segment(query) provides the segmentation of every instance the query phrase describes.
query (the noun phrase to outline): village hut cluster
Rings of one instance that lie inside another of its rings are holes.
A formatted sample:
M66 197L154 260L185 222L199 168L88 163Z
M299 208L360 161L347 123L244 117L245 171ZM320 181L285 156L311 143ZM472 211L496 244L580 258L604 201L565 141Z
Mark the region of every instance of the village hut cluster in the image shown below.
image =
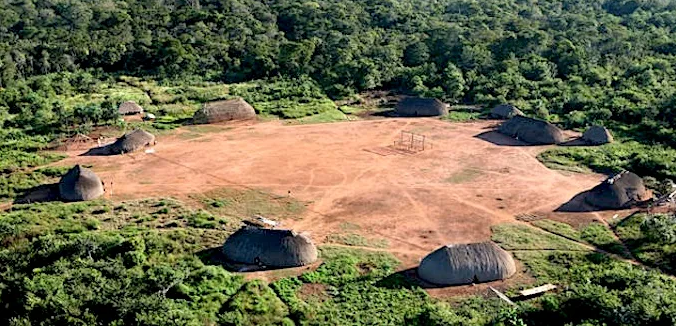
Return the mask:
M445 244L422 259L417 270L420 278L429 283L444 286L487 282L507 279L516 273L517 268L511 255L494 243L490 242ZM318 258L318 250L309 235L289 230L246 225L227 238L221 250L227 260L234 263L263 267L283 268L302 266L314 263ZM547 121L526 117L522 111L510 104L504 104L493 107L489 117L507 120L498 127L497 132L529 144L561 144L566 141L562 130ZM649 195L640 177L630 172L622 172L608 179L589 191L586 202L601 209L624 209L648 199ZM90 169L76 165L59 182L59 192L62 199L68 201L92 200L103 195L104 189L102 180ZM205 103L194 115L192 123L199 124L252 119L257 115L253 107L241 98ZM402 117L428 117L448 114L448 106L437 99L405 97L396 105L395 114ZM137 129L123 135L113 143L105 146L109 155L130 153L155 144L155 136L145 131ZM601 126L592 126L580 137L585 144L594 145L606 144L614 140L608 129ZM126 102L119 106L120 114L141 114L144 110L135 102Z

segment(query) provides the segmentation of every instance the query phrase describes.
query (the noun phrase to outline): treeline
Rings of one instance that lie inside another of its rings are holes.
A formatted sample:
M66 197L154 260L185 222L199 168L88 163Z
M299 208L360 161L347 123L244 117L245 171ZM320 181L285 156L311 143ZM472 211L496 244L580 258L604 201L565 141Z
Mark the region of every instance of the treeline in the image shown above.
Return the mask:
M651 142L662 142L674 146L676 75L674 71L676 48L676 3L658 0L560 1L551 2L495 0L400 0L378 1L325 0L315 1L277 0L144 0L104 1L70 0L66 1L4 0L0 4L0 83L5 88L30 76L87 69L100 73L125 74L172 80L194 78L228 83L278 76L289 77L310 76L333 98L373 89L390 89L472 103L513 102L532 114L573 128L595 123L632 125L631 133Z

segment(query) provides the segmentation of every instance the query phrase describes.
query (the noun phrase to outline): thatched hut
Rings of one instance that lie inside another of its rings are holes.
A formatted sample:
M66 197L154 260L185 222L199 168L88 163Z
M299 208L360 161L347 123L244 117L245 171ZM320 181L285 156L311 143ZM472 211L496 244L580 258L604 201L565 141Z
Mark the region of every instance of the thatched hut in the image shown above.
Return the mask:
M317 249L308 236L289 230L267 229L245 226L233 234L228 238L223 246L223 253L230 260L234 262L246 264L255 264L274 267L291 267L307 265L317 260Z
M523 116L523 112L519 110L516 106L509 104L500 104L492 109L490 115L492 118L499 119L510 119L516 116Z
M613 142L613 136L607 128L598 125L594 125L587 129L583 134L582 138L587 144L594 145L600 145L609 143Z
M111 154L121 154L133 152L144 147L152 145L155 143L155 136L141 129L137 129L125 134L121 137L117 139L114 143L109 145L108 148Z
M103 184L101 180L94 172L89 169L76 165L65 174L61 179L58 186L60 198L66 201L82 201L91 200L99 197L104 194Z
M444 246L424 257L418 268L418 274L420 278L428 282L439 285L455 285L485 282L509 278L516 272L515 263L511 255L492 242L481 242L483 243L453 244Z
M649 199L650 193L646 188L641 177L631 172L624 171L609 178L589 191L585 197L585 203L601 209L624 209Z
M409 117L441 116L448 114L448 109L446 105L438 99L431 98L408 97L399 101L396 106L395 110L396 116Z
M139 114L143 113L143 108L135 102L133 101L129 101L122 103L118 108L118 112L122 115L128 115Z
M542 120L521 116L516 116L500 125L498 131L501 133L525 142L527 143L539 145L540 144L557 144L564 141L564 137L563 133L559 128L548 122Z
M198 124L216 123L234 120L244 120L253 119L256 117L256 113L254 109L251 105L241 98L205 103L202 108L195 113L193 119L193 123Z

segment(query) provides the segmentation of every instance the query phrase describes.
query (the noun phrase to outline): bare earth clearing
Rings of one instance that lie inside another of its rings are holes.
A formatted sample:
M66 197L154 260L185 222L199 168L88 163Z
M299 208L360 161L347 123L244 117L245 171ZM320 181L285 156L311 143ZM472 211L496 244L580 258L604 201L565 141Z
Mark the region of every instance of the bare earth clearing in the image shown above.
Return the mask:
M223 187L242 186L266 190L279 196L290 196L311 203L305 216L283 222L286 227L309 232L318 243L348 225L367 238L386 239L391 252L403 259L406 265L412 266L427 253L443 244L489 240L491 225L515 221L515 215L526 213L548 214L577 194L597 184L604 177L549 170L536 160L536 156L545 147L507 146L516 142L500 135L489 134L491 142L475 137L491 130L495 122L450 123L434 119L385 119L339 123L289 126L278 122L232 125L211 125L200 133L196 127L183 128L173 135L160 137L154 154L140 153L122 156L78 156L83 151L73 151L58 165L91 164L107 185L111 183L115 200L156 196L183 196ZM434 148L412 154L393 151L387 147L400 138L400 131L411 131L426 136Z

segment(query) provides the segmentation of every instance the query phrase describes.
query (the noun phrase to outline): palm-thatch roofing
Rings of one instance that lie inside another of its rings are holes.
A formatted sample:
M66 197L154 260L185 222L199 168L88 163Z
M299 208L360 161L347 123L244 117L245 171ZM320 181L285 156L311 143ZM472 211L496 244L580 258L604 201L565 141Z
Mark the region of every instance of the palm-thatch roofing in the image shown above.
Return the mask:
M418 274L421 279L434 284L443 285L454 285L493 281L511 277L517 270L512 256L492 242L483 242L481 243L459 244L452 244L444 246L424 257L418 268Z
M155 140L155 136L143 130L139 129L134 130L125 134L119 138L112 144L109 145L108 148L111 154L121 154L133 152L146 146L154 144Z
M447 106L438 99L432 98L408 97L399 101L396 106L395 110L396 116L409 117L441 116L448 113Z
M564 141L564 137L563 133L559 128L548 122L542 120L521 116L516 116L500 125L498 130L499 132L530 144L557 144Z
M215 123L234 120L243 120L254 119L256 115L254 108L251 105L241 98L237 98L235 99L225 100L205 103L202 108L195 113L193 119L193 123L198 124L202 124Z
M290 230L272 229L267 229L245 226L230 236L223 245L223 253L230 260L234 262L246 264L258 264L275 267L291 267L307 265L317 260L317 249L308 236Z
M598 125L594 125L587 129L583 134L582 139L587 143L593 145L600 145L613 142L613 136L607 128Z
M76 165L66 173L61 179L59 183L59 194L62 200L69 201L82 201L91 200L99 197L104 194L103 184L100 178L92 171L79 165Z
M519 110L516 106L509 104L500 104L492 109L490 114L492 118L501 119L510 119L516 116L522 116L523 112Z
M650 193L645 187L642 178L634 173L627 171L623 171L607 179L589 191L589 193L585 196L585 200L588 204L601 209L621 209L630 207L636 204L649 199Z
M121 115L125 115L138 114L143 113L143 108L135 102L133 101L126 101L128 102L123 102L118 108L118 110Z

